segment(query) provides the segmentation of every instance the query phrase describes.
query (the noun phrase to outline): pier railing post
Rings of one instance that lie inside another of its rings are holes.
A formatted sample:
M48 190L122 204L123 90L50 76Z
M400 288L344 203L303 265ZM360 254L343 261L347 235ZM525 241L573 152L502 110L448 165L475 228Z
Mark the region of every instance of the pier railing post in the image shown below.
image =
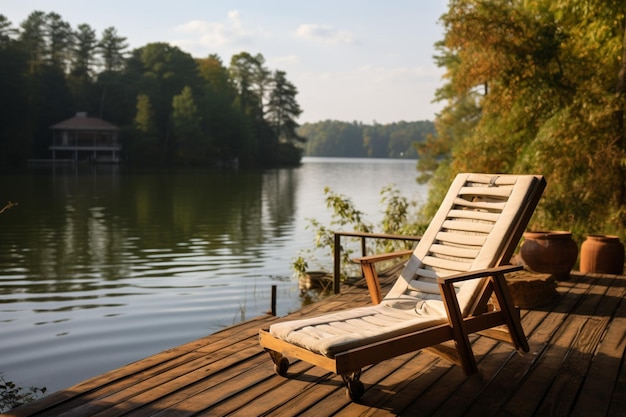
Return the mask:
M340 282L341 260L341 233L335 233L334 236L334 265L333 263L334 268L333 275L334 291L335 295L340 293Z
M334 293L339 295L340 291L341 259L341 236L360 238L361 244L361 256L367 256L366 238L395 240L414 241L419 241L422 236L415 236L399 235L379 233L351 232L334 232L333 265L333 277Z
M271 289L271 315L276 317L277 313L276 305L277 303L277 286L272 284Z

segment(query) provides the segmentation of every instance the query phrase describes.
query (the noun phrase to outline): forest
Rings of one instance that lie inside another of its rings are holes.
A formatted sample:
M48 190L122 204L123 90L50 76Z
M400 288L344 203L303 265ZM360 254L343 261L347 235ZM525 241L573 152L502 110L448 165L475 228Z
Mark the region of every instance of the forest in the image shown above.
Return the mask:
M394 158L409 158L414 159L418 158L416 145L425 141L429 135L435 134L434 122L430 121L424 121L408 122L404 121L386 124L377 124L367 125L356 121L351 123L331 120L327 120L315 123L305 123L298 129L298 133L307 139L304 148L304 156Z
M626 234L626 4L621 0L450 0L447 12L439 19L445 33L436 46L435 63L447 71L433 99L445 105L434 121L434 134L427 122L410 122L384 125L326 121L299 127L296 119L302 113L296 99L297 90L284 71L267 69L262 55L243 52L232 57L227 65L216 55L196 59L174 46L156 42L128 52L126 40L111 26L98 37L87 23L72 29L58 14L35 11L17 27L0 15L0 138L0 162L8 164L46 155L50 137L49 126L82 110L120 126L129 163L158 163L199 164L236 158L247 166L271 166L297 164L302 154L324 156L414 157L417 151L419 181L429 181L431 193L423 213L426 219L436 206L456 172L535 173L545 175L549 185L532 221L532 228L568 229L579 235L586 233Z
M110 26L99 36L89 24L81 24L73 29L58 13L34 11L17 27L0 13L0 147L0 163L5 166L23 163L31 158L50 158L50 126L82 112L101 118L119 127L126 162L134 164L185 165L206 164L237 160L241 166L286 166L300 164L304 139L297 132L300 107L296 99L298 92L284 71L267 69L262 54L239 53L233 56L227 66L217 54L198 59L168 43L151 43L130 52L125 38Z
M436 63L445 69L444 83L436 93L436 99L446 105L435 121L437 133L419 145L420 158L418 164L421 180L430 180L431 194L426 213L434 211L454 174L458 172L531 173L545 175L548 186L530 225L536 229L570 230L576 234L606 233L626 236L626 3L622 0L514 0L500 1L478 0L450 0L447 12L441 18L445 36L436 46Z

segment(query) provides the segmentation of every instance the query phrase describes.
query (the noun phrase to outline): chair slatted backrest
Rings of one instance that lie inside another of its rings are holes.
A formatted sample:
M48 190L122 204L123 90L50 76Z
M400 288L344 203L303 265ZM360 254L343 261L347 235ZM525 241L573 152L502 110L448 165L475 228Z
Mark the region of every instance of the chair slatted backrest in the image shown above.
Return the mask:
M530 175L505 175L459 174L453 182L438 211L414 251L399 279L384 300L388 302L408 296L419 298L423 307L430 307L433 312L442 313L444 307L435 305L441 300L438 286L436 281L437 277L453 275L458 273L498 266L508 261L538 201L537 191L545 186L542 177ZM462 313L467 315L485 280L478 279L464 282L457 286L457 295Z

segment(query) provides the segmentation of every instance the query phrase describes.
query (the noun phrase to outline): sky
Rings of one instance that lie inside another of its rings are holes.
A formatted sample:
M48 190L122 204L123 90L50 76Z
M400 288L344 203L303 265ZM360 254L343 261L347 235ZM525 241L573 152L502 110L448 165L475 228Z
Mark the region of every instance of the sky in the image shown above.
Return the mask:
M119 35L126 38L131 50L153 42L165 42L175 46L197 58L217 54L227 67L233 55L244 51L254 55L262 53L267 69L285 71L287 79L298 88L297 100L303 112L298 120L300 124L325 120L384 124L402 121L433 120L444 105L433 102L436 89L442 86L444 70L436 66L433 59L435 43L443 38L443 28L438 20L447 8L447 0L321 0L311 1L289 0L108 0L97 2L78 0L0 0L0 12L17 28L33 11L56 12L75 29L79 24L86 23L96 30L98 38L106 27L114 27Z

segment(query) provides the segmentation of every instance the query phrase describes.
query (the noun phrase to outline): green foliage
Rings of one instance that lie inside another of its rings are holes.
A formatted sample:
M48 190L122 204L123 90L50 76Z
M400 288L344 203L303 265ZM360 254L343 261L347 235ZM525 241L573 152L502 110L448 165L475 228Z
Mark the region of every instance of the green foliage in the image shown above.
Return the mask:
M176 157L182 161L191 162L201 162L207 159L208 147L202 132L200 116L191 91L190 87L186 86L179 95L173 97L171 118L172 126L172 132L175 143L176 153Z
M117 30L113 27L107 27L103 32L102 37L98 45L98 49L103 60L104 68L105 72L119 71L123 69L125 64L125 52L128 46L124 37L118 35Z
M425 210L437 205L441 194L456 173L469 171L544 174L549 185L531 223L531 228L568 229L580 234L599 233L623 234L626 227L626 118L626 4L616 0L595 2L542 0L498 2L482 0L454 0L442 20L446 36L438 45L437 63L447 69L447 82L437 93L437 99L447 104L436 120L437 135L420 147L421 158L419 166L424 178L431 178L431 200Z
M205 59L196 59L175 46L160 42L151 43L129 52L126 38L119 35L114 27L105 28L100 39L88 24L81 24L75 30L57 14L35 11L16 29L0 14L0 86L3 93L0 97L0 163L21 163L32 157L45 158L50 157L49 147L51 138L50 126L81 112L102 118L120 127L127 160L136 164L209 164L236 160L243 166L297 165L300 161L302 137L297 134L297 117L302 113L296 100L297 88L287 80L285 71L271 71L265 67L263 55L243 52L232 57L230 67L226 69L217 55L210 55Z
M27 388L18 387L14 382L5 380L4 377L0 376L0 412L6 412L16 407L36 400L43 395L44 395L47 390L46 388L31 387Z
M316 255L321 250L325 250L328 256L325 260L326 267L330 259L331 263L334 256L334 231L338 231L347 229L364 232L371 232L372 226L364 221L362 212L355 207L353 202L345 195L334 193L329 187L325 187L324 192L325 196L326 206L331 212L331 220L329 226L322 224L319 220L312 218L307 218L308 223L307 229L314 229L315 235L313 249L307 250L297 258L292 265L295 272L300 273L309 266L309 261L320 262ZM351 254L354 253L352 249L342 247L342 265L347 265ZM325 264L320 264L319 267L323 269ZM347 273L342 272L342 276L345 277Z
M310 260L318 263L317 267L322 269L329 268L333 261L335 244L334 233L341 231L352 231L368 233L373 233L374 227L363 218L363 214L347 196L334 192L327 186L324 190L326 205L331 212L330 225L323 225L319 220L312 218L307 219L309 223L307 229L315 230L314 248L306 250L297 257L292 264L292 269L299 275L307 270ZM381 191L381 204L385 205L384 216L381 222L381 233L417 236L425 230L425 224L420 223L413 209L417 203L408 201L398 190L391 186L386 186ZM360 238L349 238L343 237L341 251L341 279L356 275L359 271L358 266L350 261L356 250L355 243L360 242ZM398 240L369 239L368 253L386 252L402 249L406 249L410 242ZM320 251L325 251L326 256L322 262L316 257Z
M272 126L279 141L284 142L305 142L304 138L298 135L296 130L299 126L296 121L302 111L295 98L297 94L297 88L286 79L286 73L283 71L275 71L271 80L272 86L267 106L266 117L270 125Z
M416 144L424 142L429 136L435 134L434 125L431 121L400 122L383 125L379 124L367 125L355 122L351 123L346 122L326 120L321 122L305 124L298 129L298 134L308 139L305 148L305 156L356 157L397 158L417 158Z

